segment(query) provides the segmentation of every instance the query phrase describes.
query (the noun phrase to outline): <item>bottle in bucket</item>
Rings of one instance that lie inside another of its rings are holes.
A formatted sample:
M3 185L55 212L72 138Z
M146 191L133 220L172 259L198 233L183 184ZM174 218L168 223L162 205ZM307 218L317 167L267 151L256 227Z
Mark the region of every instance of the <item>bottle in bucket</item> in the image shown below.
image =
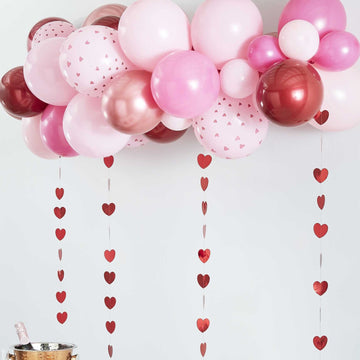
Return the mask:
M24 350L34 350L34 349L29 339L29 337L27 333L27 331L23 322L19 322L15 324L15 328L18 336L21 347Z

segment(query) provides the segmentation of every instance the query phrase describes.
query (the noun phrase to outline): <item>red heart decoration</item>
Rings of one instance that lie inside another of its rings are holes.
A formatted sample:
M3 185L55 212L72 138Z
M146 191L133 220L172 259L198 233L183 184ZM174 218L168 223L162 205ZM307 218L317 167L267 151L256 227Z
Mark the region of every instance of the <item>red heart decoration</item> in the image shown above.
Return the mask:
M321 351L322 350L326 347L328 340L329 339L325 336L320 337L316 336L313 340L314 345L317 349Z
M206 201L203 201L202 204L202 211L203 215L206 215L207 211L207 209L208 205Z
M200 249L198 253L199 259L204 263L205 263L209 260L210 254L211 253L209 249L203 250L204 249Z
M207 227L206 225L203 225L203 237L205 240Z
M326 110L322 111L319 111L317 115L314 118L316 122L320 125L322 125L326 123L329 118L329 112Z
M59 241L63 240L66 234L66 230L65 229L61 229L57 228L55 232L56 236Z
M112 156L108 156L110 157L106 157L102 160L104 160L104 163L107 168L111 168L112 167L114 162L114 157Z
M313 174L315 178L319 183L323 183L327 179L328 175L328 170L325 168L321 170L317 168L315 168Z
M199 154L197 158L199 166L203 169L205 169L211 164L212 160L211 154L206 156L202 154Z
M200 274L197 276L197 280L200 286L200 287L205 288L207 287L210 281L210 276L207 274L204 275Z
M58 251L58 255L60 262L62 259L62 249L59 249Z
M115 330L116 325L114 321L109 322L108 320L106 323L106 328L109 333L112 334Z
M206 177L201 177L201 187L203 191L206 191L208 187L209 181L210 180Z
M203 333L204 332L209 328L210 323L209 319L203 319L199 318L197 321L197 327L199 330L199 331Z
M201 355L204 357L206 353L207 345L206 343L201 343L200 348Z
M56 294L56 298L59 303L63 303L65 301L66 297L66 292L64 291L60 292L57 292Z
M320 209L323 210L323 209L325 205L325 195L321 195L323 196L318 196L317 201L317 203Z
M59 323L64 324L66 321L68 317L68 316L67 312L60 313L60 311L57 315L57 319Z
M60 282L62 282L64 278L64 270L59 270L58 273L58 277Z
M314 226L314 232L317 237L320 238L324 237L327 234L328 230L328 225L324 224L322 225L318 223L317 222Z
M108 216L111 216L114 212L116 207L114 203L110 203L110 204L105 203L102 205L102 209L104 213Z
M109 262L111 263L114 259L116 254L114 249L110 250L106 250L104 253L105 259Z
M112 284L114 281L116 276L114 272L105 272L104 275L105 280L108 284Z
M113 354L113 346L112 345L108 345L108 353L110 358L112 358Z
M54 213L56 217L60 219L63 218L66 212L66 209L64 207L58 208L60 207L55 207L54 209Z
M313 287L314 291L320 296L321 296L326 293L326 292L328 289L328 283L325 281L321 282L321 283L317 281L318 282L314 282Z
M114 297L105 297L104 301L107 308L111 310L112 309L115 307L116 303L116 298Z
M55 194L56 192L56 196L60 201L64 195L64 189L62 188L56 188Z

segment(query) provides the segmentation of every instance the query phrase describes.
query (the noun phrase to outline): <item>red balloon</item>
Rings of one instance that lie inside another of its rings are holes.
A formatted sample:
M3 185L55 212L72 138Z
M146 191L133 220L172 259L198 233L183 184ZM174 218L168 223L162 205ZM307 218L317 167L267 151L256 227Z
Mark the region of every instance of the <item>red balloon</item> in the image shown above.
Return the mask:
M261 76L256 93L257 104L266 117L279 125L291 127L302 125L312 119L318 112L322 105L324 93L323 85L319 74L310 64L293 59L289 59L274 65Z
M113 30L118 30L120 19L120 17L116 16L107 16L100 18L93 22L92 25L98 25L105 26L115 29Z
M188 130L176 131L170 130L161 123L159 123L154 129L144 134L147 137L151 140L158 143L170 143L175 141L182 137L186 132Z
M10 115L16 118L29 117L35 116L43 112L47 105L47 104L43 102L33 95L27 86L24 78L23 67L16 67L5 74L1 80L0 87L0 102L8 113Z

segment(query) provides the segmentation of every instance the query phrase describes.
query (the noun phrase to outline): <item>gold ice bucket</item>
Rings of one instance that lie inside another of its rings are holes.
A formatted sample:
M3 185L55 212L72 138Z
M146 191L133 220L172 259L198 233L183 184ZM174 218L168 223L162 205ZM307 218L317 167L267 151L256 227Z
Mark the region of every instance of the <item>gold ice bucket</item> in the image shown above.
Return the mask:
M72 352L76 349L76 346L72 344L58 343L32 343L34 350L25 350L21 349L21 345L16 345L11 348L8 355L8 359L13 360L67 360L76 359L79 357Z

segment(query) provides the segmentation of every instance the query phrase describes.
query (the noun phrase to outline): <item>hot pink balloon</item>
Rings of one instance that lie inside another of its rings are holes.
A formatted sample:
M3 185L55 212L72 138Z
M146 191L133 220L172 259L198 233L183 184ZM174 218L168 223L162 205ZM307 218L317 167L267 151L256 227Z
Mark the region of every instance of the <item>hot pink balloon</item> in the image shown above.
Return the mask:
M222 158L233 159L246 157L252 153L261 145L267 134L268 128L268 120L261 115L254 104L251 97L242 100L238 100L227 97L221 93L214 106L205 113L194 120L194 128L195 134L199 142L209 151Z
M131 136L126 146L126 148L131 149L142 147L146 144L150 142L150 140L145 136L141 134L139 135L137 135Z
M340 0L290 0L282 12L279 22L278 33L285 25L285 24L291 21L300 19L305 20L313 24L317 29L321 38L322 37L329 32L337 30L345 30L346 26L346 12Z
M52 151L60 156L69 157L77 156L78 154L69 144L66 139L64 134L63 121L65 111L66 107L61 107L49 105L45 110L42 116L40 126L40 131L41 137L45 145Z
M22 132L25 143L30 151L34 154L42 158L47 159L55 159L59 157L58 155L53 152L47 147L46 147L41 138L40 132L40 128L41 114L34 117L28 118L23 118L21 122L22 126Z
M63 77L60 70L59 63L59 55L60 49L64 41L64 38L53 38L41 43L29 52L26 59L24 67L24 76L28 87L35 96L46 103L57 106L66 106L76 93L76 91L70 87Z
M220 81L218 71L210 59L200 53L193 51L180 51L171 54L161 60L154 70L151 83L152 91L155 100L161 109L174 116L182 118L192 118L201 114L209 109L217 98L220 88Z
M118 4L109 4L100 7L96 9L91 13L89 15L84 22L83 27L85 26L92 25L95 21L107 16L114 16L121 17L125 10L126 10L126 6Z
M115 154L125 147L129 140L130 136L119 132L112 128L103 115L101 108L101 98L92 98L82 94L78 94L69 104L64 115L64 131L67 140L71 145L80 155L96 158L106 157Z
M78 30L69 36L62 46L60 56L60 67L67 82L80 93L94 97L100 97L104 92L106 87L116 75L135 68L125 56L119 44L117 31L107 27L94 25L85 27Z
M244 1L234 0L207 0L200 5L196 12L191 25L191 32L194 49L208 56L216 65L218 69L222 68L227 61L237 58L246 58L250 42L256 37L263 33L263 23L261 15L255 4L249 0Z
M343 31L336 31L326 34L321 40L319 50L314 58L312 59L315 64L315 66L329 71L343 71L353 66L359 58L360 54L360 44L357 38L351 33Z

